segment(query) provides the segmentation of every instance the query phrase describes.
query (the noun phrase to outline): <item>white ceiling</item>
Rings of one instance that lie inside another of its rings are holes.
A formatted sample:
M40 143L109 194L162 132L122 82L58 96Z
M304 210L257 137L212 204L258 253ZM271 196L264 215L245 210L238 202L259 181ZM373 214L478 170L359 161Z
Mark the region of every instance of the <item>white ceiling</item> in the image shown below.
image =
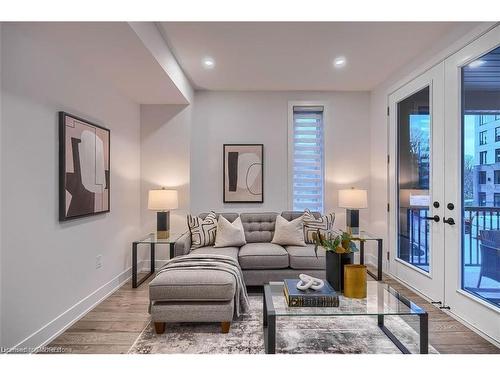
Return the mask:
M196 88L212 90L370 90L427 49L438 39L450 32L458 23L440 22L400 22L396 23L380 22L280 23L195 23L161 22L159 26L182 67ZM340 70L332 69L333 58L344 55L348 61L347 66ZM217 65L211 70L204 69L201 64L202 57L213 57Z
M46 44L57 51L62 57L87 68L103 80L108 80L118 90L137 103L152 104L166 103L185 104L186 100L173 81L154 57L127 22L41 22L18 23L18 32L24 32L38 39L41 46Z

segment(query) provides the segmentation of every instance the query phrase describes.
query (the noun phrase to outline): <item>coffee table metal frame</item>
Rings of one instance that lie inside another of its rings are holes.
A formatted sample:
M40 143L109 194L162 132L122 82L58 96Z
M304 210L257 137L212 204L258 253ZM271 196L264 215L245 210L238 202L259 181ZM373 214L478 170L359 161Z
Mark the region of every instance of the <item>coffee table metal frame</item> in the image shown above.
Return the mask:
M378 322L378 326L382 331L397 347L403 354L411 354L409 350L387 327L384 323L384 315L417 315L419 318L419 350L420 354L428 354L428 313L388 285L383 284L387 291L410 309L412 313L373 314L353 313L345 314L340 313L324 314L320 314L323 316L329 316L336 317L348 315L351 316L377 316ZM273 293L269 284L264 285L263 302L263 324L265 351L266 354L275 354L276 350L276 316L299 316L292 314L277 314L273 302ZM315 312L318 308L310 307L310 313L301 313L300 316L316 316Z

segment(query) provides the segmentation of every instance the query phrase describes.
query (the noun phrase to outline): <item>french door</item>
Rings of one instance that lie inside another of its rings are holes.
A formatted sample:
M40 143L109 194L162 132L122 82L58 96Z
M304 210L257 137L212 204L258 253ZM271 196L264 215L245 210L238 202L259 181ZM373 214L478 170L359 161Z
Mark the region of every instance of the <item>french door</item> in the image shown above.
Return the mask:
M453 314L475 327L500 344L500 26L497 26L389 96L390 154L389 172L390 184L390 255L389 272Z
M390 130L390 195L393 209L390 210L392 227L390 242L391 246L390 257L390 272L395 276L436 302L442 302L444 291L444 240L442 223L444 191L444 126L443 105L444 97L443 80L444 64L440 64L398 90L389 96Z
M446 111L445 126L445 162L446 216L452 219L452 225L445 225L446 266L445 301L452 312L500 343L500 27L496 27L449 58L445 62Z

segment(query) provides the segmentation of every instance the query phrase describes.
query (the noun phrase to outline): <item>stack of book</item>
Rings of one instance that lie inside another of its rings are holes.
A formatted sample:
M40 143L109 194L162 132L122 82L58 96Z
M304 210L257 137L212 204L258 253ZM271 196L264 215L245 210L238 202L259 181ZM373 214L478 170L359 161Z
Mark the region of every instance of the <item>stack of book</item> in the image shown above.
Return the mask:
M330 284L325 279L323 288L319 290L308 289L303 291L296 288L299 279L284 279L284 292L286 301L289 307L339 307L339 299L337 294Z

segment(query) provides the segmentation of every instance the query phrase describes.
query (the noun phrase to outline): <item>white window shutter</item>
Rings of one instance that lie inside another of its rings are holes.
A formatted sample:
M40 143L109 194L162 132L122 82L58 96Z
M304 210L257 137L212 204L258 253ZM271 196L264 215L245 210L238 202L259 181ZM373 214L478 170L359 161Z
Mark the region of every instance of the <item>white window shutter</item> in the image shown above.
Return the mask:
M324 141L323 137L324 133L323 122L323 107L307 107L293 106L293 180L292 184L293 198L293 210L302 211L307 208L312 211L323 212L324 190Z

